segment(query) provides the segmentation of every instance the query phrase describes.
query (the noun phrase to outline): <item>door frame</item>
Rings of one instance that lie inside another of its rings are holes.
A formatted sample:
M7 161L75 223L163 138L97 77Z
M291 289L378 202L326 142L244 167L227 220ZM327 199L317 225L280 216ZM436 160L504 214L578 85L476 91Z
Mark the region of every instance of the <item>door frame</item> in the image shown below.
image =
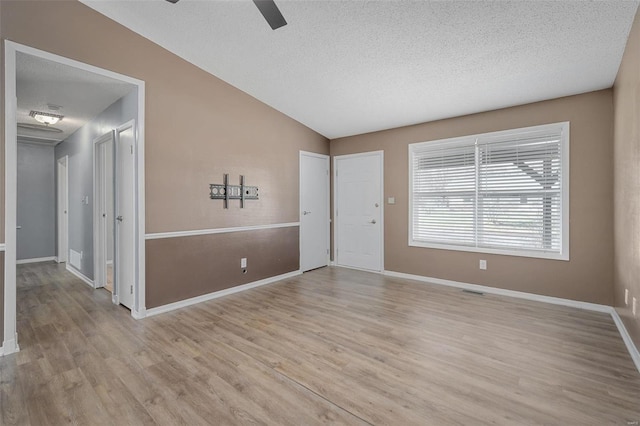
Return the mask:
M328 172L330 168L330 156L328 155L304 151L299 151L299 216L298 220L300 224L299 233L299 268L302 272L302 258L303 252L302 229L302 220L301 216L303 208L302 203L302 176L303 172L302 165L302 156L324 159L326 162ZM331 225L331 215L330 202L331 196L330 175L329 171L326 176L326 186L327 190L326 203L326 217L328 218L326 234L326 246L327 248L326 265L330 265L330 245L331 233L330 229Z
M332 254L334 259L333 264L337 266L345 267L353 269L360 269L347 266L339 265L338 254L338 240L339 218L337 214L338 208L338 177L337 162L342 159L354 158L372 156L378 156L380 159L380 202L381 206L380 213L380 271L365 270L369 272L374 272L383 273L385 269L384 266L384 249L385 245L384 240L385 229L384 224L384 212L385 208L384 191L384 150L379 150L360 153L334 156L332 165L334 170L332 172L333 182L333 239L334 245Z
M112 130L94 139L93 144L93 220L94 276L94 288L100 288L106 286L106 267L107 245L108 237L107 232L103 232L100 225L100 216L99 207L102 202L106 202L106 194L103 190L105 182L103 182L104 175L104 158L98 154L101 145L110 141L115 144L114 130ZM99 162L103 163L100 167L103 172L102 174L98 173L98 167Z
M68 262L69 234L68 232L69 226L68 214L69 208L69 157L66 155L56 161L56 212L57 216L56 221L57 250L56 255L56 263ZM64 191L64 198L61 195L61 191ZM64 166L64 175L61 171ZM64 204L62 203L62 199L64 199Z
M145 166L144 162L145 130L145 82L141 80L11 41L4 40L5 76L5 127L5 226L4 247L4 326L2 354L10 354L19 350L16 329L16 257L17 155L17 126L10 124L16 122L17 101L16 92L16 59L19 52L80 69L125 82L135 86L137 90L138 122L136 139L138 147L138 153L136 161L136 206L137 210L136 233L137 272L134 293L134 308L131 312L132 317L138 319L146 316L145 299Z

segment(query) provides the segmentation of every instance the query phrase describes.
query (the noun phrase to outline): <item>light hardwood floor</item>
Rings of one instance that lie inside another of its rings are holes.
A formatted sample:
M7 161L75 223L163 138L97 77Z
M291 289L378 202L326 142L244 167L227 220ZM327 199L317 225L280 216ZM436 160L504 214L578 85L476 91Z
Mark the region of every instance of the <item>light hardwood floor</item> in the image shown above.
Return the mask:
M0 359L0 421L3 425L24 424L40 425L229 424L311 425L324 423L345 424L432 425L465 424L625 425L640 421L640 377L609 315L491 295L477 296L454 289L337 268L322 268L299 277L139 321L132 320L128 310L112 305L110 292L92 289L56 264L19 265L18 322L20 352Z

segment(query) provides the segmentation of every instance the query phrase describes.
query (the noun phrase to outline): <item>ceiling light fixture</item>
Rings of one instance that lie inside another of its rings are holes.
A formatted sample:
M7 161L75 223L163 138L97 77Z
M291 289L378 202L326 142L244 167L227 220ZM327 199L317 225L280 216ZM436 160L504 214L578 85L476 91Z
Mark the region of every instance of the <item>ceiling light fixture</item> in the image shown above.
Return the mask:
M44 124L48 126L49 125L57 124L56 123L64 118L64 116L50 113L46 112L36 111L32 110L29 115L39 122Z

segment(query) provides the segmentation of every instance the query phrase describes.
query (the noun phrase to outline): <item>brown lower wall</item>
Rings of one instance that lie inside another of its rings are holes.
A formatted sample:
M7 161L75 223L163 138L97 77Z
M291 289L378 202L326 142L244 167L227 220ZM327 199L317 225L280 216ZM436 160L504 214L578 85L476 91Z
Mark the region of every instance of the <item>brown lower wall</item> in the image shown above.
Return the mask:
M294 227L183 237L146 240L146 308L149 309L171 303L298 270L299 266L299 227ZM248 262L247 273L243 274L239 264L242 257L246 257Z

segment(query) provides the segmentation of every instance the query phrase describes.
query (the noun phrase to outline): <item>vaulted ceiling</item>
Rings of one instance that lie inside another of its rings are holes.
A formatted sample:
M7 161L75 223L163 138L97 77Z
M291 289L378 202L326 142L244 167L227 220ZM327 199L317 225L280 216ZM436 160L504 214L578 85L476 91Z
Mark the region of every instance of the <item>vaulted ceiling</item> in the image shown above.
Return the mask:
M80 0L89 6L329 138L358 134L587 92L612 87L638 4L634 1L323 1L276 1L288 24L273 32L251 0L214 1L180 0L176 5L165 1L130 1Z

